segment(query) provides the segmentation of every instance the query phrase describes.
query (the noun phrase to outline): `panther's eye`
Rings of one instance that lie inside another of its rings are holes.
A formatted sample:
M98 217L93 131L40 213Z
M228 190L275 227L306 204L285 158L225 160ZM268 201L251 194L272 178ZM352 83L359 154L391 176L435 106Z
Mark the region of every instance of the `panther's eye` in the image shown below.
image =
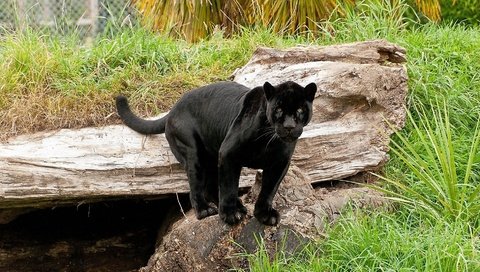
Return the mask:
M304 112L302 108L299 108L297 111L298 116L299 115L303 114L303 112Z
M282 109L278 107L278 108L275 109L275 117L277 118L281 118L283 114L283 110Z

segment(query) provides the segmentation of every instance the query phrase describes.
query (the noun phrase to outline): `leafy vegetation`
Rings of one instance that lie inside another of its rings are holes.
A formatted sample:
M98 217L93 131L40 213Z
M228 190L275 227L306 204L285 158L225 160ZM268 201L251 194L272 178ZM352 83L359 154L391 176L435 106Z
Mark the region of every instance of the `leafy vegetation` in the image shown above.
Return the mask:
M341 12L337 0L314 1L310 0L277 1L267 0L246 0L226 1L222 0L206 1L199 0L179 1L170 0L164 1L140 0L132 0L145 18L145 24L163 33L167 33L182 37L190 41L195 41L208 36L219 26L226 29L229 35L243 26L252 27L270 27L276 32L284 32L292 34L302 32L315 32L318 28L318 22L329 18L334 10ZM352 4L354 0L348 0L344 2Z
M440 3L441 3L442 19L445 21L459 23L473 24L476 25L480 24L480 11L479 13L480 1L478 0L465 0L459 1L441 0Z
M283 1L261 0L237 0L233 1L217 0L208 1L200 0L177 1L173 0L160 1L148 0L132 0L145 19L144 24L163 33L172 34L177 37L181 37L189 41L196 41L209 35L218 27L226 29L229 34L242 27L257 27L270 28L277 33L319 35L324 27L323 23L327 22L333 18L343 18L347 10L355 9L366 1L346 0L342 1L336 0L326 0L322 1L310 0L293 0ZM441 17L441 5L440 0L415 0L407 3L414 6L430 20L439 21ZM385 1L374 0L366 2L372 7L386 5L397 6L404 2L400 0ZM444 0L443 4L449 4L450 0ZM382 16L391 15L386 13Z

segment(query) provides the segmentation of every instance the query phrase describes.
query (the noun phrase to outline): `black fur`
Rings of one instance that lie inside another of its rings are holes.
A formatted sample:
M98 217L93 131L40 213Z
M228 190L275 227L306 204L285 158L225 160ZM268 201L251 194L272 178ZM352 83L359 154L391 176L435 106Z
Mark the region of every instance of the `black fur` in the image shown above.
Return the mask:
M298 138L303 131L303 127L310 121L312 113L312 104L317 87L313 82L304 87L290 81L276 86L266 82L263 86L250 89L235 82L221 82L198 88L187 93L178 101L166 116L157 120L150 121L139 118L132 113L124 96L118 96L116 102L118 113L126 125L141 134L152 134L165 133L171 149L176 158L184 166L188 176L190 188L190 199L198 219L216 214L218 206L220 218L228 224L235 224L244 218L247 211L238 197L238 186L241 168L248 167L263 170L263 178L260 192L255 206L254 215L261 222L268 225L276 225L279 221L279 214L271 205L279 184L286 173Z

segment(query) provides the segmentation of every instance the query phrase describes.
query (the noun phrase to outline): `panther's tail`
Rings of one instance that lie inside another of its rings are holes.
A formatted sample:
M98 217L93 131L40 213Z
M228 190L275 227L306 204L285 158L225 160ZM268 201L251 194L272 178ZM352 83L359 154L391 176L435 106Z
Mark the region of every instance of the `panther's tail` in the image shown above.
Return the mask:
M142 134L160 134L165 132L165 126L168 115L156 120L145 120L138 117L132 112L128 104L127 97L120 95L116 97L116 105L117 111L124 124L133 130Z

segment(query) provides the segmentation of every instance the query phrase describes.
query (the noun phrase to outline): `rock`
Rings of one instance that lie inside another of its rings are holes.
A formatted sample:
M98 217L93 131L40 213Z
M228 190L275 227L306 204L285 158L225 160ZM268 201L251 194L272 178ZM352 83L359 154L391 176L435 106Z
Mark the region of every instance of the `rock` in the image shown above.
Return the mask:
M260 223L252 216L254 202L256 195L255 188L260 179L248 194L242 198L249 211L246 219L238 225L230 226L222 222L217 215L200 220L196 219L193 211L188 212L184 217L170 226L170 231L163 238L147 266L141 269L142 272L172 271L225 271L233 267L241 267L246 268L248 264L241 254L248 253L253 253L258 250L259 241L264 242L263 246L270 256L280 251L287 255L295 252L307 243L321 236L326 225L333 222L343 208L350 203L360 207L375 207L385 204L384 200L378 192L363 187L352 185L346 185L342 188L323 189L315 190L311 185L307 176L303 175L298 167L292 166L282 183L274 200L274 205L279 211L281 215L280 224L274 227L266 226Z

